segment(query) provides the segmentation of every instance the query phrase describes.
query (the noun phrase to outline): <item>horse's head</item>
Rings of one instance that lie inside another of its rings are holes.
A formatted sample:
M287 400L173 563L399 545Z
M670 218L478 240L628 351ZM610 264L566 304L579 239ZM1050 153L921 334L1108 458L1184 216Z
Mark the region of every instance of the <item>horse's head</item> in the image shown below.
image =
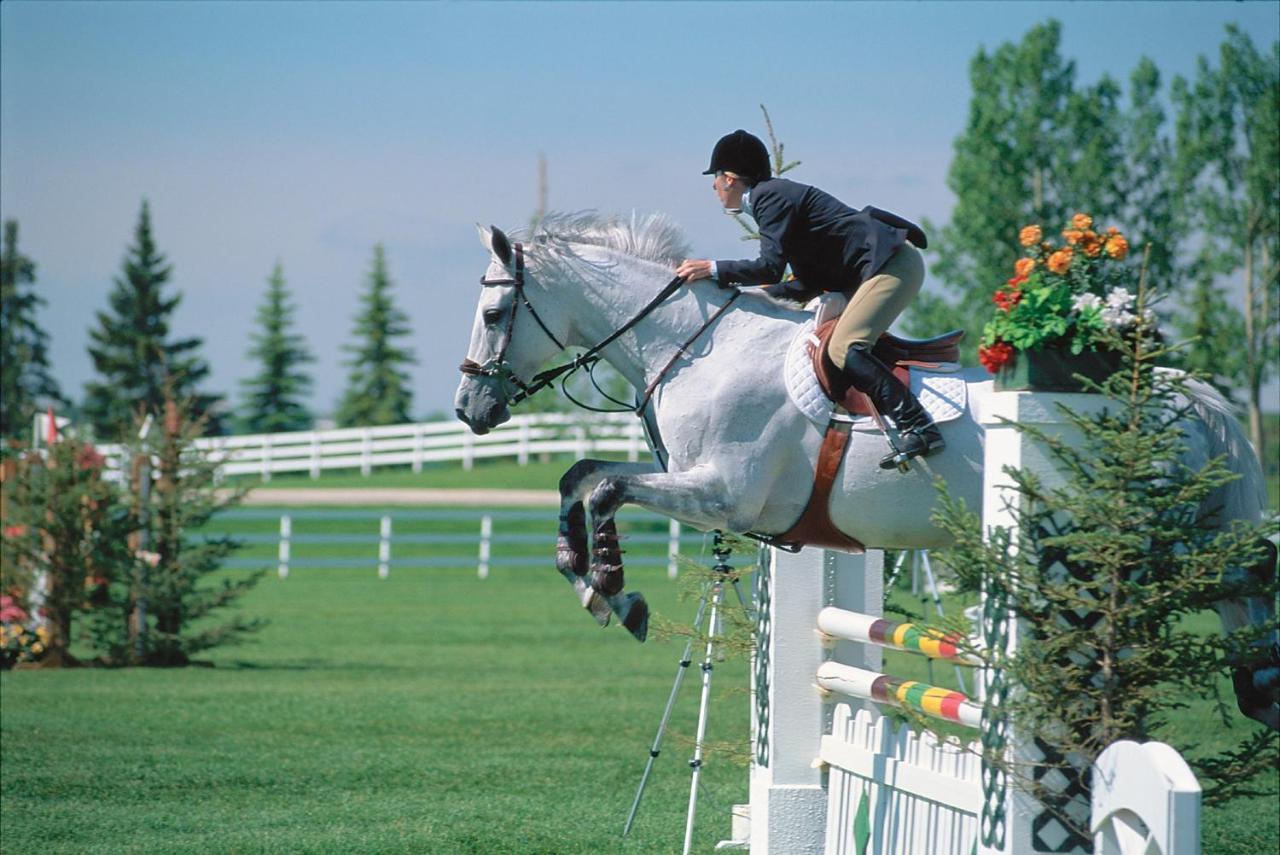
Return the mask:
M477 226L483 244L491 253L490 264L481 280L482 290L474 321L467 357L461 367L463 377L455 397L455 413L474 433L481 435L510 419L509 404L513 395L522 390L539 367L563 347L530 301L526 290L532 287L538 294L546 294L528 276L520 243L514 245L500 229Z

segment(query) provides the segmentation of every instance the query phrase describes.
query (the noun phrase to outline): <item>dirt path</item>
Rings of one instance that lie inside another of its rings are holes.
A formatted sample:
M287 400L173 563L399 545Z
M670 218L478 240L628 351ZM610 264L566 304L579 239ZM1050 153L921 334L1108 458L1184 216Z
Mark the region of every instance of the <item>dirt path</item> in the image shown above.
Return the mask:
M386 488L286 488L256 487L244 498L243 505L313 506L340 505L346 506L359 505L387 507L394 506L508 507L556 507L559 503L559 494L553 490Z

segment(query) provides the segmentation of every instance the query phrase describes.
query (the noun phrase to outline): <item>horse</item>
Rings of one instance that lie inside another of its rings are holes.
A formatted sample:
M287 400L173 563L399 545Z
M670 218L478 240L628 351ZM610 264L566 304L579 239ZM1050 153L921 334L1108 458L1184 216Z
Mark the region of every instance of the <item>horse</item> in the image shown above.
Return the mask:
M456 414L477 436L510 419L510 405L583 361L581 356L550 372L538 369L570 347L592 348L637 391L637 407L655 452L652 464L579 459L559 479L560 515L555 567L572 584L581 603L603 627L614 614L636 639L645 640L649 611L643 595L626 591L614 517L622 504L638 505L698 529L771 536L787 532L807 508L824 431L791 402L781 371L790 346L811 313L754 289L727 289L710 280L667 283L677 262L690 254L678 228L661 214L627 220L588 214L550 215L520 244L495 227L476 226L489 257L455 402ZM940 424L947 448L942 454L914 460L908 472L880 468L887 437L874 427L852 430L831 497L828 516L836 529L871 549L929 549L949 546L948 536L930 520L939 480L970 508L982 507L983 431L975 411L993 384L985 368L960 369L966 395L963 416ZM1260 521L1267 502L1262 467L1225 401L1206 384L1193 384L1200 434L1194 466L1222 453L1241 476L1215 495L1223 520ZM1235 683L1244 714L1280 730L1280 665L1273 661ZM1255 599L1223 601L1218 610L1226 629L1272 618L1275 603Z

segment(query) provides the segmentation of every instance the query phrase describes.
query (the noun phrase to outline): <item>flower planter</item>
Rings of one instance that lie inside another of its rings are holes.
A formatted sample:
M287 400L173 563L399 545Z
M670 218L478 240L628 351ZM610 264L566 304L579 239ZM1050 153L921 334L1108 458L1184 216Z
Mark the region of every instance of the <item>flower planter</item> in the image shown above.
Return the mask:
M1064 347L1047 347L1017 353L1012 361L1001 368L995 378L995 390L1003 391L1086 392L1084 385L1075 375L1081 375L1097 383L1102 383L1121 367L1121 355L1112 351L1085 352L1075 355Z

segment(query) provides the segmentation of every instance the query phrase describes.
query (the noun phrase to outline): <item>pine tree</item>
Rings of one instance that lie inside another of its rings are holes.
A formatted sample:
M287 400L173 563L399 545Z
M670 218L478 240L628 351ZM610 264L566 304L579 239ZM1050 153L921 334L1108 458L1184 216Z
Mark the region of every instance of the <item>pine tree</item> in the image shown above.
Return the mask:
M353 356L346 363L350 369L346 387L335 417L340 426L384 425L409 422L412 394L406 367L415 361L410 350L397 346L396 340L409 335L408 315L394 305L390 291L392 284L387 270L384 248L379 244L374 250L373 266L368 276L367 289L361 297L361 310L356 319L353 332L358 343L343 348Z
M1265 728L1250 728L1227 750L1213 757L1168 728L1168 711L1186 707L1190 698L1214 700L1226 724L1229 713L1217 695L1220 677L1244 663L1255 662L1273 625L1243 628L1226 636L1206 635L1185 617L1207 610L1227 593L1271 598L1277 593L1272 566L1244 581L1224 575L1224 568L1264 567L1267 560L1262 538L1275 535L1275 524L1218 526L1210 496L1237 478L1221 457L1188 466L1186 426L1194 417L1185 376L1152 366L1167 356L1144 323L1130 342L1116 344L1126 353L1124 367L1098 390L1108 398L1106 411L1094 416L1065 412L1081 439L1077 445L1022 425L1066 479L1054 487L1029 470L1006 467L1005 476L1019 495L1016 527L985 532L977 515L944 493L935 521L955 538L955 547L935 556L971 591L981 591L1015 614L1025 629L1017 651L993 658L1017 690L1000 702L1025 740L1048 746L1065 761L1047 761L1057 773L1013 767L1009 770L1024 788L1051 805L1062 797L1031 779L1076 778L1109 745L1120 739L1167 741L1184 750L1213 801L1257 793L1257 778L1273 772L1277 760L1275 736Z
M205 534L217 514L239 503L242 493L227 494L216 487L219 465L193 444L204 430L189 401L175 400L167 388L160 415L144 438L129 443L136 456L129 487L133 497L135 530L128 540L138 559L136 572L122 584L112 584L107 595L109 602L98 614L93 627L94 641L106 664L177 666L188 664L194 654L216 646L234 643L264 625L262 620L235 613L219 621L214 618L258 583L265 570L244 574L226 572L222 564L241 544L230 536Z
M209 366L195 354L203 340L196 338L170 340L170 319L182 296L165 297L163 290L173 271L153 241L149 205L144 199L135 232L135 242L128 251L109 298L111 312L97 312L98 327L89 332L93 343L87 348L100 379L87 384L83 413L100 439L121 439L134 425L137 412L162 413L166 385L171 383L175 395L193 400L196 412L206 417L206 431L221 433L221 422L212 409L220 400L219 396L197 393L196 389L209 373Z
M18 222L10 220L4 223L3 251L0 255L0 437L17 437L30 429L32 418L41 404L64 403L58 385L51 374L47 351L49 338L36 322L35 311L45 301L34 292L36 264L18 250Z
M263 433L304 430L312 426L312 415L301 400L311 388L311 377L299 369L301 365L314 361L301 336L292 332L294 306L290 303L281 264L277 263L268 281L268 289L257 313L259 331L251 335L252 346L248 354L260 364L259 374L244 382L243 416L239 423L240 430L250 433Z

